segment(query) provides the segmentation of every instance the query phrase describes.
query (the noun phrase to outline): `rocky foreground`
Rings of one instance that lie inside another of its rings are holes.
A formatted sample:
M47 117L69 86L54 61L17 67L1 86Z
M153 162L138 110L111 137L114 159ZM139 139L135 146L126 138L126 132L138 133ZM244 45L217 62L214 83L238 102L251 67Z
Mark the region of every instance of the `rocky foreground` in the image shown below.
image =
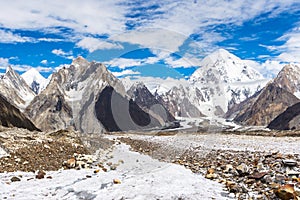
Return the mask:
M45 186L43 194L34 194L40 197L48 197L50 193L54 198L80 198L101 199L105 196L110 199L115 197L134 199L139 197L163 199L196 199L200 196L203 199L300 199L300 138L294 137L292 133L281 133L279 137L266 136L266 133L258 133L262 136L232 134L173 134L161 133L157 136L151 135L145 136L137 134L109 135L80 135L72 131L59 131L50 133L32 132L22 129L11 129L1 128L0 135L0 185L5 189L2 197L8 197L11 192L17 192L13 195L24 195L22 190L18 193L17 185L11 184L15 182L34 184L36 188L47 182L38 182L31 180L46 179L51 186ZM147 155L159 161L152 160L139 154L129 153L127 145L134 151ZM173 187L176 182L177 192L168 190L170 183ZM143 194L140 194L140 186L147 187ZM129 188L133 188L131 192L123 192ZM20 171L26 172L30 174L22 175ZM85 185L79 189L76 184ZM226 189L223 193L221 184ZM92 185L87 187L86 182ZM71 171L75 169L82 172ZM206 177L205 181L200 177ZM101 185L93 185L97 182ZM193 172L191 176L188 171ZM67 185L64 181L70 182ZM88 181L92 178L96 179Z
M184 146L173 148L179 144L183 136L168 136L164 138L132 136L130 137L124 137L120 138L121 141L131 146L132 150L146 154L163 161L175 163L183 166L198 174L202 174L205 178L216 181L225 185L231 196L240 199L300 199L300 170L299 166L300 160L299 154L295 153L286 154L281 151L283 149L273 150L269 151L263 147L254 151L251 148L257 144L248 144L251 150L229 150L224 148L221 143L226 142L226 139L222 140L215 139L204 141L208 147L204 148L200 143L195 142L196 136L192 137L194 144L190 142L189 149ZM289 145L283 148L290 148L288 147L299 138L289 138L291 144L286 143L287 138L282 138L282 145ZM242 144L245 136L234 135L227 138L230 144L230 138L236 138L237 141L240 136ZM280 139L269 137L269 141L273 141L275 146ZM267 137L248 137L255 141ZM209 147L210 142L215 142L213 146ZM171 141L173 145L169 145Z
M100 136L83 136L73 131L63 130L49 133L37 132L32 132L25 129L11 128L13 129L0 127L0 145L2 152L0 152L0 173L7 172L21 171L30 172L34 172L39 170L50 171L57 170L68 167L65 162L77 155L86 155L93 154L100 148L105 149L111 146L113 142Z

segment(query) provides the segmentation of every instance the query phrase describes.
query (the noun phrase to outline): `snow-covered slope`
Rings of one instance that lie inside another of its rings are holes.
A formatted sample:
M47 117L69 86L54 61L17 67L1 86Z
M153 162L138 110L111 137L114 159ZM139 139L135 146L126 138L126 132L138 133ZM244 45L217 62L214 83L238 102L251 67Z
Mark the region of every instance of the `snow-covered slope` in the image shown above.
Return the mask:
M42 76L37 69L33 68L30 69L21 75L21 76L25 81L31 88L36 94L38 94L43 90L45 89L50 80L51 79L47 79Z
M157 99L161 99L161 100L174 116L179 117L189 117L194 118L201 117L205 116L201 113L201 106L204 101L204 99L203 95L200 90L196 87L192 86L188 87L185 87L181 85L177 85L179 86L175 86L165 93L160 95L156 93Z
M128 76L121 79L120 79L122 82L124 86L127 91L131 88L130 87L137 83L142 82L148 89L152 94L160 94L158 95L164 94L176 86L183 85L184 87L188 87L189 86L189 82L187 80L183 79L176 79L168 77L169 78L163 79L165 78L151 77L146 77L136 76L130 77Z
M216 79L223 82L227 83L240 82L244 82L263 79L263 76L257 71L251 67L247 66L245 62L236 56L230 53L224 49L220 49L207 56L202 60L200 64L201 68L195 71L192 75L190 79L198 81L205 83L212 82L216 82Z
M201 62L200 68L194 72L190 78L191 84L200 89L204 96L205 100L201 107L202 107L201 112L209 116L218 115L227 111L231 106L244 100L263 88L269 80L265 79L259 72L247 65L243 60L223 49L220 49L204 58Z
M35 94L30 88L22 77L10 67L8 67L5 74L0 77L0 93L12 104L18 108L22 111L26 108L33 99L35 96Z
M149 77L140 77L136 76L131 79L128 77L121 79L126 88L130 88L135 82L140 81L144 83L151 93L155 95L158 99L162 99L165 105L173 115L181 117L197 117L205 115L208 116L222 116L230 108L234 105L239 103L251 96L256 92L260 90L266 85L269 80L264 78L259 72L246 64L247 63L236 56L223 49L220 49L205 57L201 62L200 68L195 71L188 80L181 79L181 80L169 78L165 79Z

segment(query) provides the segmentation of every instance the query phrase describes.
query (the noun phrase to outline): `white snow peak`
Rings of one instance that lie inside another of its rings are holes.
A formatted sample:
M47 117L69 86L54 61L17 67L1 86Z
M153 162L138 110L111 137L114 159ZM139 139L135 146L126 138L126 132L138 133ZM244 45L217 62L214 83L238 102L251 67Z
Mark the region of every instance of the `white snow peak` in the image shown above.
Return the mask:
M21 76L25 81L31 88L34 92L38 94L39 93L46 87L49 82L49 80L43 77L36 68L32 68L30 69L21 75Z
M199 69L195 71L192 75L190 79L193 80L198 80L211 81L211 79L217 78L227 83L237 82L243 82L256 80L263 79L263 77L258 71L253 68L249 67L245 62L236 56L223 49L220 49L207 56L201 61Z

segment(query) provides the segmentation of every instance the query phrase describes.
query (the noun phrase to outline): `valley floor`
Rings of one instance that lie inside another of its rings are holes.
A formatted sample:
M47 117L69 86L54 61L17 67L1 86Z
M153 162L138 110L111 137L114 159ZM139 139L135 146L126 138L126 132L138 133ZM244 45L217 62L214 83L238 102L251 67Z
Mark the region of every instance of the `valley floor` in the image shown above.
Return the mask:
M142 199L140 200L149 199L228 199L224 190L224 186L216 182L206 179L202 176L193 173L189 170L181 166L169 163L160 162L149 157L135 152L129 151L129 146L122 144L118 144L111 152L108 151L105 155L111 158L106 162L118 163L121 159L123 163L119 165L116 170L105 172L101 171L95 174L95 169L69 170L63 170L47 172L47 176L51 176L51 179L34 179L34 173L25 173L21 172L5 173L0 174L0 198L3 199L94 199L101 199L105 200L114 199ZM10 181L13 176L19 176L22 181L14 182ZM120 184L113 184L113 179L118 179Z
M232 199L236 198L243 199L277 199L273 191L282 185L292 182L292 175L299 176L300 170L297 163L300 163L300 137L280 137L209 133L203 134L179 133L174 135L164 136L130 134L104 135L105 139L112 140L114 144L100 151L93 151L98 153L98 159L96 163L102 163L107 170L107 173L98 165L94 165L93 169L46 171L46 179L35 179L35 172L5 172L0 174L0 199L7 199L142 199ZM287 166L283 163L287 160L296 163L296 166ZM12 177L17 177L20 181L13 182ZM0 149L0 153L5 151ZM115 168L110 168L114 164Z

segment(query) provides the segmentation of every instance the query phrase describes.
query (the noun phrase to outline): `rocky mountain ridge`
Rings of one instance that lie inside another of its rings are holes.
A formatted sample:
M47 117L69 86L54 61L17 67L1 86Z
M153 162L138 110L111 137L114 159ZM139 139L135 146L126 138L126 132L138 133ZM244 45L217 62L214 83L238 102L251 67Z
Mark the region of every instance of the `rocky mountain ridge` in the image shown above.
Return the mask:
M81 57L73 61L69 67L62 68L57 72L53 74L51 80L46 89L41 92L31 103L27 108L26 112L31 119L43 130L53 130L69 128L73 128L82 132L87 133L110 131L115 131L135 129L140 129L163 125L157 122L156 118L139 109L136 103L130 99L121 82L109 72L103 64L94 62L89 62ZM128 120L136 118L143 126L134 126L135 122ZM122 103L123 107L119 107ZM119 108L116 111L115 107ZM145 122L148 126L145 127ZM111 118L110 122L107 121Z

